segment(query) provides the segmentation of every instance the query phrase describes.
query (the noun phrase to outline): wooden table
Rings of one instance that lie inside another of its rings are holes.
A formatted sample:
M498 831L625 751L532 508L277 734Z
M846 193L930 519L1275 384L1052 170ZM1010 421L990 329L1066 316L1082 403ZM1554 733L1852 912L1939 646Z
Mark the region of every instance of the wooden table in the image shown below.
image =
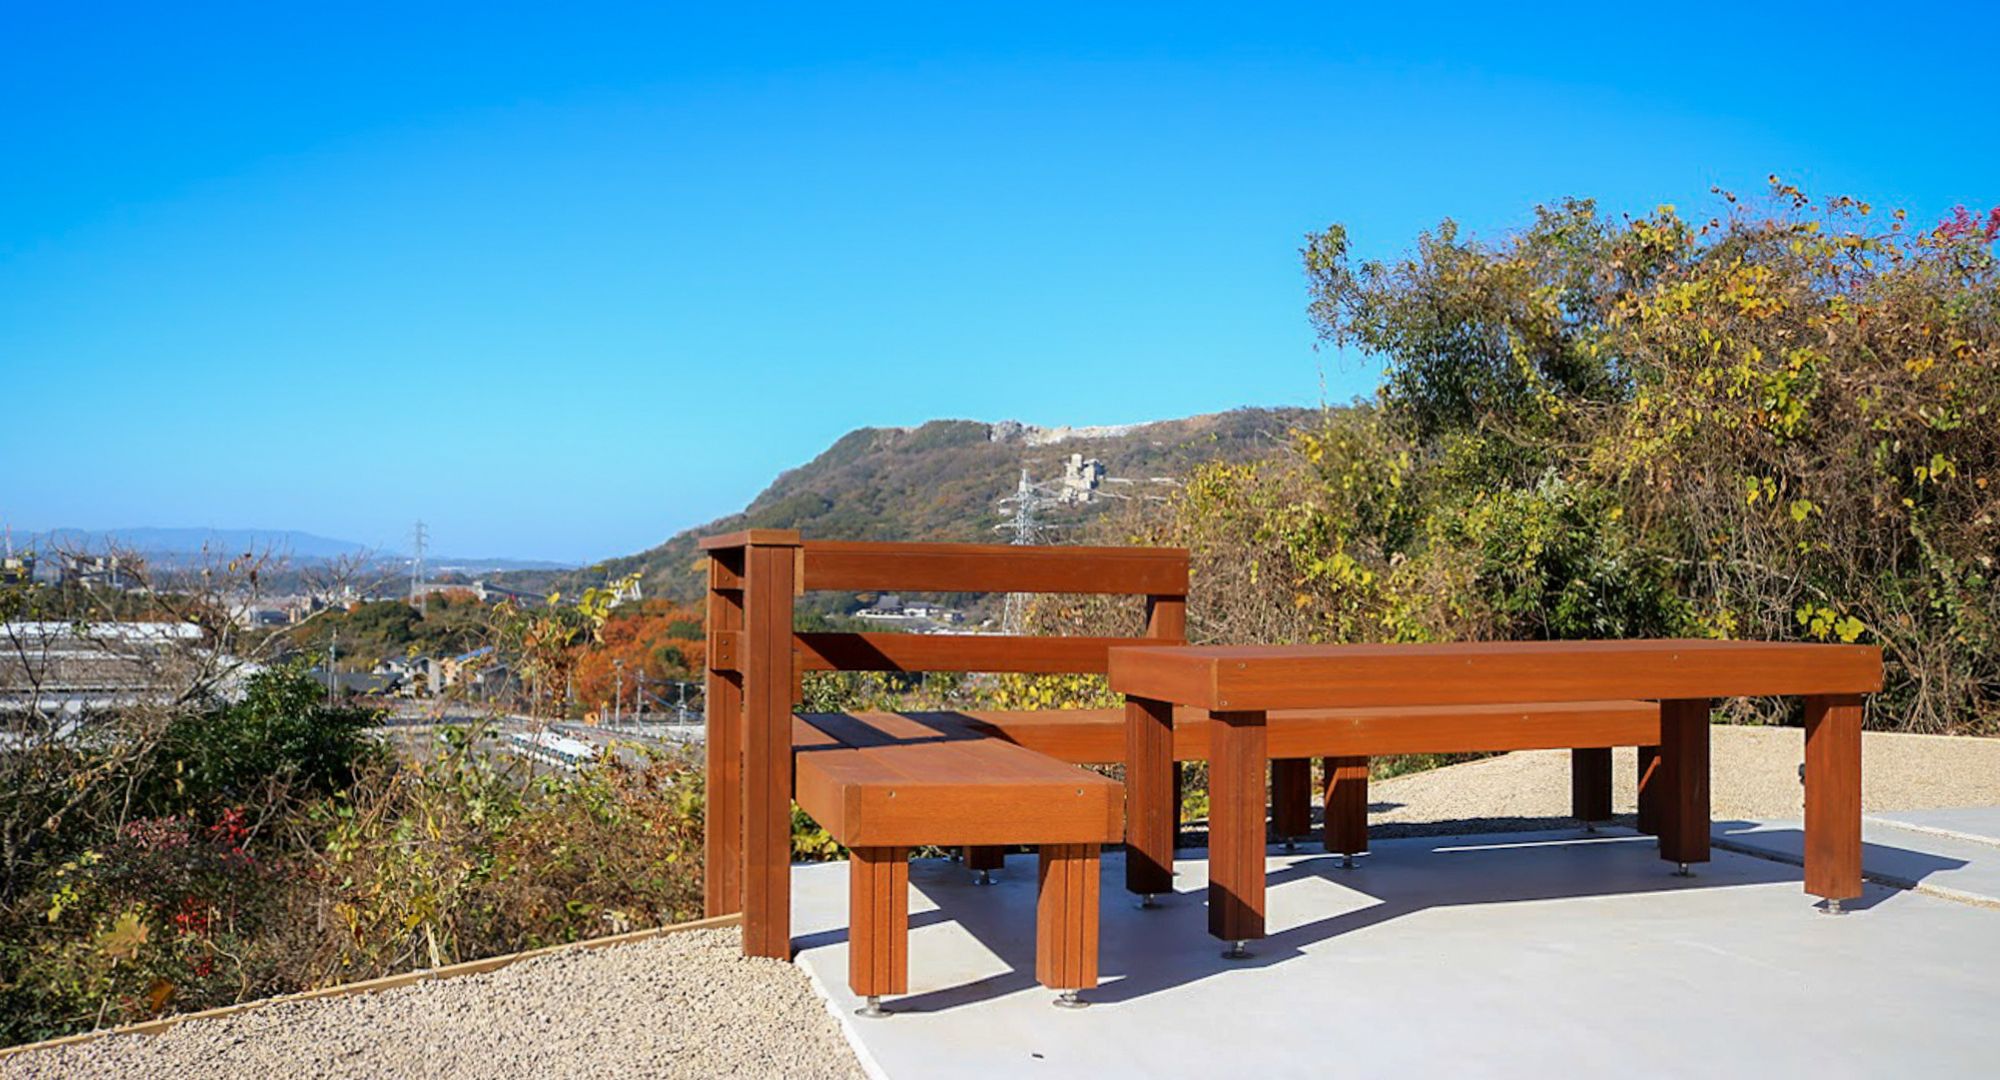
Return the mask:
M1861 893L1860 744L1862 696L1882 687L1881 653L1873 646L1689 640L1419 644L1415 645L1249 646L1136 646L1111 649L1108 667L1111 688L1127 697L1127 845L1138 863L1172 866L1175 813L1161 801L1171 784L1173 705L1202 709L1211 714L1209 930L1232 945L1228 956L1246 956L1242 943L1264 936L1266 712L1281 709L1531 703L1634 698L1661 702L1660 744L1650 782L1664 785L1660 855L1683 868L1709 858L1709 717L1714 699L1741 696L1799 696L1805 698L1805 890L1829 901L1829 911Z

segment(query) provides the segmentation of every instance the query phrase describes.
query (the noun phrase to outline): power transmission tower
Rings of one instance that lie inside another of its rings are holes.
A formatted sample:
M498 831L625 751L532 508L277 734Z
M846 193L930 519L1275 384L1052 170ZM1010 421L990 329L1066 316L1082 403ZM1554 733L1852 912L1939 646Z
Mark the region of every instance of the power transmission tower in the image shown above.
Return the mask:
M421 587L424 573L424 565L428 534L426 524L418 519L413 528L413 557L411 565L411 587L410 600L413 605L422 606L424 598Z
M1008 518L994 528L1009 535L1009 543L1015 545L1034 545L1042 542L1056 527L1040 519L1041 511L1059 503L1059 495L1051 486L1034 482L1025 466L1021 471L1015 492L999 500L998 506ZM1027 594L1009 593L1003 606L1002 631L1008 634L1020 634L1026 620Z

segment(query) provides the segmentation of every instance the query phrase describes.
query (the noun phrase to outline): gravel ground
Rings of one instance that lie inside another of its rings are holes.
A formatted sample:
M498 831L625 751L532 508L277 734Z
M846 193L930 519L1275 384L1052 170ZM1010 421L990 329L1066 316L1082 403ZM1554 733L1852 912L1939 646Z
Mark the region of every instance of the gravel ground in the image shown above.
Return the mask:
M1377 782L1370 786L1372 837L1569 827L1569 751L1525 751ZM1863 737L1863 809L1899 810L2000 804L2000 739L1865 733ZM1803 814L1803 791L1797 770L1803 761L1803 729L1717 725L1712 730L1712 815L1715 820L1800 819ZM1614 750L1614 809L1627 816L1636 810L1636 750Z
M859 1077L857 1061L803 970L787 963L740 957L734 929L685 932L639 943L570 951L517 964L492 972L359 995L274 1005L223 1018L183 1023L157 1035L126 1035L0 1059L0 1078L83 1077L475 1077L485 1080L519 1077Z

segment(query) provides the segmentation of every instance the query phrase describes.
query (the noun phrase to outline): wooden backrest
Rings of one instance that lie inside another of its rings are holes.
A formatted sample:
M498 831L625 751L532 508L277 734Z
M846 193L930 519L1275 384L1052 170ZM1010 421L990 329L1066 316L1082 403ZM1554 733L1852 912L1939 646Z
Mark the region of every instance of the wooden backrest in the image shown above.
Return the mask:
M1117 645L1179 643L1184 637L1189 554L1179 549L805 541L787 531L755 530L703 540L710 564L709 667L722 673L744 670L752 643L740 629L744 596L783 590L787 596L808 591L872 591L1126 594L1147 597L1145 627L1132 637L1028 636L984 634L792 633L792 671L951 671L1029 673L1104 673L1110 648ZM789 548L789 560L775 553Z

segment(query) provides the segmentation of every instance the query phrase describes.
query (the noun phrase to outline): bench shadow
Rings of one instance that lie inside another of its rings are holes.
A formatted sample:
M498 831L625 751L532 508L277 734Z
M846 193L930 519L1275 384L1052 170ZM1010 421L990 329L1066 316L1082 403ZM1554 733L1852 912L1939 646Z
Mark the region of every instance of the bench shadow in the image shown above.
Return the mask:
M1362 855L1359 869L1344 869L1338 855L1308 855L1267 874L1267 890L1308 879L1318 879L1372 901L1364 906L1284 928L1252 943L1248 960L1223 960L1221 946L1194 918L1206 905L1206 889L1191 889L1160 898L1162 925L1138 931L1144 944L1133 948L1131 924L1109 925L1113 905L1133 905L1135 899L1120 886L1117 861L1107 859L1101 902L1106 915L1103 982L1083 997L1106 1004L1138 999L1228 973L1302 960L1307 947L1423 911L1452 907L1645 894L1801 882L1796 863L1779 857L1731 850L1750 857L1732 860L1727 873L1678 877L1658 855L1655 837L1621 830L1584 834L1567 818L1550 820L1549 832L1478 833L1494 819L1470 819L1434 843L1384 862L1379 855ZM911 881L937 908L913 915L912 928L952 921L1009 968L969 982L893 999L895 1012L937 1012L1041 988L1035 976L1034 855L1015 853L1008 867L1012 888L995 892L941 880ZM1560 853L1561 859L1503 873L1490 866L1471 872L1430 862L1439 856L1476 855L1496 860L1531 852ZM1863 865L1888 855L1928 873L1963 867L1964 861L1868 843ZM1877 886L1843 905L1850 911L1867 910L1895 894L1893 888ZM800 938L801 949L846 940L845 929ZM1591 866L1581 861L1598 850L1622 860L1618 867ZM1636 873L1626 858L1643 855L1648 870ZM1717 828L1751 825L1746 822L1716 822Z

